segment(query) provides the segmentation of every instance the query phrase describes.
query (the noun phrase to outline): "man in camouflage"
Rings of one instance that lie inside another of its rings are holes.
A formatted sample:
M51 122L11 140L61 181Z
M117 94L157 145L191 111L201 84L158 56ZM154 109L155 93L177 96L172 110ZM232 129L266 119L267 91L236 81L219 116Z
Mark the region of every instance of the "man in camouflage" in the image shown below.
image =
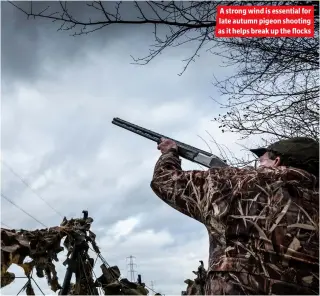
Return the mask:
M206 171L183 171L177 152L177 145L169 139L163 139L158 148L162 153L156 165L151 186L154 192L166 203L180 212L199 221L205 225L209 234L209 261L205 287L205 295L246 295L253 294L276 295L319 294L319 146L317 142L307 138L300 137L276 142L268 147L250 150L259 157L260 165L258 169L229 167L223 168L212 168Z

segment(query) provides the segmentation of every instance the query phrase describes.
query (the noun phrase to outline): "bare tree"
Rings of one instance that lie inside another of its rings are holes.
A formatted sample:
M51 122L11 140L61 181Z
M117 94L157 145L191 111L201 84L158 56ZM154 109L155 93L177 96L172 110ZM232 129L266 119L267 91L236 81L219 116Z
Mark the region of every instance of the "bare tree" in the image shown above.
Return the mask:
M280 138L303 135L318 140L319 130L319 72L319 66L318 62L319 54L319 38L310 39L296 38L266 38L257 40L237 39L228 41L229 51L225 59L231 64L242 65L241 69L233 76L223 81L216 81L215 85L220 89L222 94L228 96L227 102L219 105L227 109L227 113L216 118L221 124L221 128L226 130L240 132L246 137L253 134L268 134Z
M188 65L197 58L202 50L209 50L211 53L222 57L224 65L234 67L235 74L223 81L215 80L214 85L221 91L222 99L219 103L223 113L215 118L223 131L239 132L245 138L255 134L267 135L276 138L287 138L293 136L306 136L319 140L319 63L319 2L313 1L263 1L259 2L249 1L235 1L219 2L215 1L201 2L177 2L173 1L165 2L108 2L94 1L87 3L86 20L76 17L70 6L72 2L60 2L58 10L52 10L49 5L39 10L36 4L29 2L27 8L15 2L10 2L28 17L49 19L60 24L58 30L71 31L73 36L84 35L110 26L127 24L134 25L143 25L148 24L154 26L154 35L155 41L147 56L134 58L134 62L141 64L147 64L169 47L177 47L186 43L194 43L194 53L185 60L185 65L180 75L187 69ZM216 11L218 5L313 5L315 9L315 38L214 38L214 28L216 24Z

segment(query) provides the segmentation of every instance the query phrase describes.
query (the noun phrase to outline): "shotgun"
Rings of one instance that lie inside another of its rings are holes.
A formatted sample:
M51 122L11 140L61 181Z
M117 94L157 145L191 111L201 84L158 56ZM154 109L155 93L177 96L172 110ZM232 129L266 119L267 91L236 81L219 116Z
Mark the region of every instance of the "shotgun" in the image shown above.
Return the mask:
M159 144L161 138L165 138L173 140L177 144L178 148L178 153L181 157L204 166L208 168L217 167L224 167L228 166L225 160L223 160L216 156L210 153L178 141L161 134L152 131L131 123L123 120L119 118L115 118L112 120L112 124L116 125L139 135L155 142Z

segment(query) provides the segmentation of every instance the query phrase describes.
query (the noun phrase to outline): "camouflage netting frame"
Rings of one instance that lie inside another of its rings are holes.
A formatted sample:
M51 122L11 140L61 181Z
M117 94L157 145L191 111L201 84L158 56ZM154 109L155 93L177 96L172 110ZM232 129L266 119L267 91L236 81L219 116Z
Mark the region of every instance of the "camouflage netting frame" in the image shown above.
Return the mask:
M23 268L26 277L30 279L34 268L36 271L36 275L40 278L46 277L51 290L55 292L62 288L59 283L55 266L53 261L58 261L57 255L66 248L69 256L72 250L73 244L75 241L80 239L85 240L88 232L90 238L94 240L95 236L90 230L91 223L93 222L93 218L81 219L73 219L67 220L65 217L60 226L31 231L23 230L18 231L1 228L1 288L8 285L13 282L15 278L15 274L8 272L9 268L13 263ZM31 257L31 261L25 263L24 261L27 257ZM61 242L65 237L64 247L61 246ZM30 290L31 282L29 285Z
M90 229L93 219L89 217L85 214L83 219L72 219L68 220L64 218L60 226L37 230L32 231L24 230L19 231L1 228L1 288L11 284L15 278L15 274L7 271L11 265L15 264L23 268L25 275L29 279L22 289L25 290L27 295L35 295L31 281L34 269L38 278L47 277L48 284L53 292L61 291L62 287L58 280L55 264L53 263L59 261L57 255L66 248L68 253L67 258L64 264L69 266L75 249L77 249L77 256L73 263L76 280L75 284L71 283L67 293L70 295L99 295L97 287L101 287L103 291L106 295L147 295L148 291L143 283L133 283L125 279L120 279L120 272L117 266L110 267L101 255L98 247L95 241L95 235ZM94 281L92 273L94 261L88 254L89 247L89 243L103 262L101 266L102 274L99 278ZM28 256L32 260L28 262L24 262ZM63 239L65 239L63 243L64 248L61 245Z

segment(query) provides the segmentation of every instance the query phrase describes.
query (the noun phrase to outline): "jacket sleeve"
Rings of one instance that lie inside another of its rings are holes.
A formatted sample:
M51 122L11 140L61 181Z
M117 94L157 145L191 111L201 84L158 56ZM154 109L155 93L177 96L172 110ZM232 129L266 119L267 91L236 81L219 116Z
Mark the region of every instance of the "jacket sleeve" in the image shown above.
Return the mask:
M174 150L161 155L155 167L154 172L153 179L151 183L151 187L155 194L170 206L183 213L203 223L209 213L211 215L216 213L217 217L226 210L218 207L227 205L226 204L224 199L216 204L214 204L214 200L216 200L220 197L228 195L230 196L231 189L230 180L229 182L217 171L212 175L212 170L202 171L183 171L181 168L181 162L178 155ZM221 171L222 169L217 169Z

